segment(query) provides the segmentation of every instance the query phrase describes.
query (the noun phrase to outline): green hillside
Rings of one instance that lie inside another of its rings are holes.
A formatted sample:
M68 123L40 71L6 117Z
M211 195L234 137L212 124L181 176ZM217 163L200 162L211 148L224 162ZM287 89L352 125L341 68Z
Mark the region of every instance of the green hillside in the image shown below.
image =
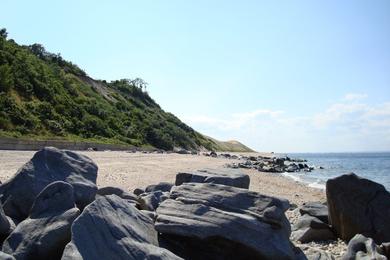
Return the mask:
M137 146L151 146L168 150L178 147L189 149L198 149L203 147L212 150L218 149L217 144L211 140L206 138L182 122L172 114L164 111L144 90L146 83L140 79L131 80L123 79L109 82L91 79L84 71L74 64L63 59L60 55L47 52L42 45L38 44L27 46L22 46L7 38L7 30L1 29L0 37L0 136L24 137L35 139L44 139L85 140L97 142L129 144Z

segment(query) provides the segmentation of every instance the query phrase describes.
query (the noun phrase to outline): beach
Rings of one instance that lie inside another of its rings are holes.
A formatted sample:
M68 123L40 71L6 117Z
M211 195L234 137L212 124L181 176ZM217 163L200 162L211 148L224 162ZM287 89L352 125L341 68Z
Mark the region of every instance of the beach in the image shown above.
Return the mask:
M220 169L224 168L229 164L240 161L233 159L229 159L221 157L213 157L201 155L197 155L170 153L148 153L138 152L132 153L120 151L76 151L91 158L98 166L98 171L97 184L99 188L110 186L118 187L131 193L137 188L144 188L149 185L161 182L167 182L174 183L177 172L190 171L207 168ZM313 201L326 202L325 190L310 187L285 176L279 173L272 173L262 172L252 169L239 169L250 176L250 184L249 189L269 196L273 196L289 200L291 208L286 211L286 215L291 224L295 224L300 215L298 209L303 203ZM34 151L0 151L0 164L3 166L0 170L0 181L4 182L12 177L22 165L32 158ZM312 242L304 245L294 240L295 245L300 247L304 252L308 252L311 248L324 250L330 253L338 259L342 256L346 249L346 244L340 240L335 241L319 242ZM272 156L271 154L259 153L245 154L245 156Z
M236 162L232 159L207 157L200 155L178 154L174 153L170 154L158 154L137 152L135 153L130 153L119 151L93 152L82 151L81 153L91 158L99 166L97 182L99 187L112 186L119 187L126 191L132 192L135 188L144 188L148 185L154 184L160 182L169 182L174 183L176 174L181 171L187 171L196 170L204 168L222 168L228 163ZM250 190L265 194L279 197L287 199L292 203L300 206L303 202L312 201L325 201L325 194L323 190L311 188L275 173L270 173L260 172L256 170L241 170L250 175ZM35 152L33 151L0 151L0 163L2 167L0 170L0 181L4 182L13 176L21 166L31 158Z

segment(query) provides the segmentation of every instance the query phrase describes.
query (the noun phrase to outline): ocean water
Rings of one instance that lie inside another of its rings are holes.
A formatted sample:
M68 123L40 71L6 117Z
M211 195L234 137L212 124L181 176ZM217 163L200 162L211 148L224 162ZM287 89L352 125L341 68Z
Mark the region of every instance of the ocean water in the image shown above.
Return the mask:
M291 158L297 158L306 159L308 165L312 165L317 168L311 172L306 173L282 173L287 177L291 178L297 181L302 182L312 187L325 189L325 184L327 180L344 174L353 172L359 176L369 179L384 185L387 190L390 191L390 152L380 152L376 153L309 153L299 154L297 153L285 154ZM325 169L317 169L320 165Z

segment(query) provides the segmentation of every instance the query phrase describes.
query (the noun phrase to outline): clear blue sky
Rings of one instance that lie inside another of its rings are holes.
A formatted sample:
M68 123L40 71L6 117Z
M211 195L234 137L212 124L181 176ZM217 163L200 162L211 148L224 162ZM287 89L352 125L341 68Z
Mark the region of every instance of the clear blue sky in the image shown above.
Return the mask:
M339 151L363 151L390 150L390 0L324 1L160 1L31 1L3 0L1 6L0 27L6 27L10 37L23 44L41 43L51 52L60 53L64 58L77 64L93 77L106 80L140 77L149 83L148 92L164 109L173 113L199 131L220 139L237 139L260 151L298 152Z

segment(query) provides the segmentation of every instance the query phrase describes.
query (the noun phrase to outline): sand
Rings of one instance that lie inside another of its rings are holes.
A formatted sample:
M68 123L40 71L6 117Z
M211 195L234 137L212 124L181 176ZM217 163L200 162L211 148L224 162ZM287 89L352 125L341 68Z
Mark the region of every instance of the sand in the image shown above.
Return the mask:
M99 167L97 183L99 187L110 186L115 186L131 192L136 188L143 188L151 184L155 184L162 181L169 182L174 182L176 174L180 171L193 170L204 168L220 168L227 164L235 161L223 158L215 158L198 155L164 154L145 154L140 152L132 153L111 151L105 152L88 152L79 152L90 157ZM242 170L249 174L251 179L250 190L256 191L268 195L276 196L288 199L292 203L299 205L306 201L325 201L325 196L323 191L305 186L278 174L257 172L256 170ZM0 151L0 181L4 182L15 174L18 169L33 156L34 151Z

